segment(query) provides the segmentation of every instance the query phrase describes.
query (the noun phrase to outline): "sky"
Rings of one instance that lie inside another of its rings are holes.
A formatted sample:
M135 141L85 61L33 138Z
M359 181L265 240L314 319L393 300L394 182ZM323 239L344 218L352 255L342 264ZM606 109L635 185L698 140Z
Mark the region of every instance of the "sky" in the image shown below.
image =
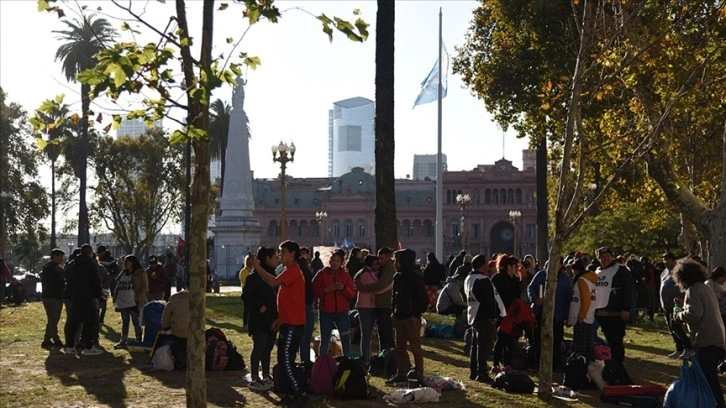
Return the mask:
M281 141L294 142L297 148L294 162L288 165L288 174L294 177L327 177L328 110L332 109L333 102L358 96L374 100L376 1L277 1L283 14L278 24L263 22L250 28L234 52L243 51L261 58L261 65L254 71L246 71L245 108L251 127L250 152L251 167L256 178L275 178L279 173L279 164L272 161L270 146ZM439 8L443 10L443 41L453 58L455 47L463 44L477 1L410 1L396 1L395 54L395 175L400 179L412 173L414 154L435 154L437 147L437 102L411 108L424 80L437 59ZM61 43L53 31L64 27L55 15L38 12L35 0L1 0L0 5L0 83L9 101L19 103L30 113L45 100L64 92L66 103L80 113L80 85L67 82L54 58L56 49ZM493 122L483 103L464 88L460 77L448 72L448 96L443 101L443 153L447 155L448 170L470 170L481 164L490 164L504 157L520 168L527 141L516 138L511 130L505 135ZM353 42L337 34L332 43L322 31L321 25L309 12L353 20L356 7L369 25L370 36L364 44ZM215 53L229 55L231 47L225 40L228 36L238 40L249 25L241 15L243 7L228 0L229 8L215 13ZM75 4L87 5L89 10L103 9L100 13L116 27L120 27L122 12L108 0L65 3L66 15L74 18ZM165 22L174 11L173 2L141 1L133 0L133 7L138 10L145 9L145 17L156 23ZM192 11L189 15L192 33L198 33L201 22L200 1L190 0L188 4ZM215 91L213 97L231 102L231 85ZM120 108L107 101L99 101L92 109L97 113ZM136 37L139 43L155 41L157 37ZM123 107L132 106L134 101L125 101ZM43 177L50 178L48 168ZM164 126L173 126L171 122L165 121Z

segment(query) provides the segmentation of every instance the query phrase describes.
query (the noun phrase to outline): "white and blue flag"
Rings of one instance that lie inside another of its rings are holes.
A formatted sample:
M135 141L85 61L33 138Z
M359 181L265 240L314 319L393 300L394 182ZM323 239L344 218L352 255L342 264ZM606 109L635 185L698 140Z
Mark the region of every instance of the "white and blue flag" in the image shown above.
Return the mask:
M438 98L439 66L438 58L436 63L426 78L421 84L421 91L414 104L414 107L420 105L436 101ZM444 98L447 94L447 77L449 65L449 56L445 46L442 44L441 54L442 84L442 92L441 97Z

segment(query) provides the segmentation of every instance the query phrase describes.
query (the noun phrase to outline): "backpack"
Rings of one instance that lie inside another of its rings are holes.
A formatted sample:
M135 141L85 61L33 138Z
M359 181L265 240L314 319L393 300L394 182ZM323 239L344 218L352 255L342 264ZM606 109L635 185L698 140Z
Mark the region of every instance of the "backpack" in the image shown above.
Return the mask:
M610 360L605 363L602 375L605 382L609 385L629 385L634 384L622 363L616 360Z
M313 364L309 387L310 392L314 395L330 396L334 395L335 391L333 387L333 379L337 373L338 369L335 359L329 354L318 356L314 364Z
M435 324L426 328L426 336L433 338L454 338L454 330L453 326L446 324Z
M535 385L531 378L527 374L516 371L511 371L507 372L500 372L495 378L492 384L492 388L503 390L509 393L513 393L530 394L534 392Z
M360 358L346 358L339 363L337 371L333 379L335 394L337 397L347 399L365 399L370 397L370 390L367 378L367 373L364 364Z
M294 389L289 383L289 381L281 365L275 364L273 367L273 391L278 394L294 394ZM307 392L307 385L305 367L302 365L294 365L294 375L303 392Z
M512 341L507 345L505 345L503 352L502 359L504 364L509 366L515 370L527 370L527 356L525 351L520 344L516 341Z
M504 333L519 338L524 330L530 330L537 327L536 319L529 304L520 299L515 299L509 307L507 311L507 315L503 318L498 329Z
M382 354L384 358L384 372L387 379L397 374L397 365L395 348L390 348L392 349L385 350ZM406 367L405 371L408 372L411 367L410 360L409 360Z
M376 376L381 376L385 375L385 364L386 358L382 355L372 355L370 361L369 374Z
M242 370L246 369L246 365L243 356L240 354L235 345L231 340L227 340L227 350L228 362L225 370Z
M611 350L609 346L603 345L595 345L593 348L595 360L609 361L612 359Z
M205 331L206 343L206 350L205 354L206 366L206 371L221 371L226 369L228 364L228 346L226 337L220 328L210 328Z
M588 361L586 357L577 353L573 353L567 360L564 369L564 380L563 382L565 386L577 391L578 390L585 389L590 387L590 380L587 374Z

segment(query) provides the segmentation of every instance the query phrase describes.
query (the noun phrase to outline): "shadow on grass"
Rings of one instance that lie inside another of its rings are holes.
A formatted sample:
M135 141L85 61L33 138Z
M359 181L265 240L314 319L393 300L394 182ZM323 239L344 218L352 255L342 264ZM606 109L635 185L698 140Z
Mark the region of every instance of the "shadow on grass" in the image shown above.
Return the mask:
M92 395L101 403L113 407L126 407L124 400L127 396L127 391L123 381L126 372L130 367L123 357L106 352L97 356L75 356L62 354L59 350L49 354L45 362L46 371L48 375L58 378L65 387L82 386L88 395Z

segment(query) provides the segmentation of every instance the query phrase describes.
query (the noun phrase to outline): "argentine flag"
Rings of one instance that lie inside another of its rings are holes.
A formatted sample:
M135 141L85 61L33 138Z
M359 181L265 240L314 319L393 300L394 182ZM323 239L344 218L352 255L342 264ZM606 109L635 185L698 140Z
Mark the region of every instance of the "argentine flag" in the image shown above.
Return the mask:
M436 63L426 78L421 84L421 91L414 104L414 107L435 101L438 99L439 64L438 58ZM441 97L444 98L447 94L447 76L449 65L449 56L445 46L442 42L441 56L442 78L442 92Z

